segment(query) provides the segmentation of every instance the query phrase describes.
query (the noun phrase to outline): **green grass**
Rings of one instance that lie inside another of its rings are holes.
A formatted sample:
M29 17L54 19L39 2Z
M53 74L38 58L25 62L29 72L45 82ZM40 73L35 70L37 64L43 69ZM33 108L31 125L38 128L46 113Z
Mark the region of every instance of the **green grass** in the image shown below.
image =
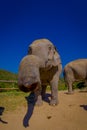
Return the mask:
M25 93L21 91L18 91L14 90L15 91L0 92L0 107L4 107L5 108L5 112L16 110L19 106L22 107L26 107L27 104L26 101L25 97L29 95L29 93ZM62 83L60 87L60 83L59 85L59 90L63 90L68 89L64 87L66 86L63 84ZM50 91L50 86L47 86L47 91Z
M64 79L62 78L61 77L58 83L58 90L66 90L67 88L65 85Z
M18 76L18 75L8 71L0 69L0 80L16 80L17 82ZM12 83L0 82L0 88L17 88L17 86L18 88L17 83Z
M18 76L17 74L10 72L9 71L0 69L0 81L1 79L4 80L17 80Z
M0 107L4 107L5 109L5 111L12 111L17 109L15 108L18 108L20 106L26 106L26 102L25 97L29 95L28 93L24 93L20 91L19 92L15 91L10 91L12 92L0 92Z

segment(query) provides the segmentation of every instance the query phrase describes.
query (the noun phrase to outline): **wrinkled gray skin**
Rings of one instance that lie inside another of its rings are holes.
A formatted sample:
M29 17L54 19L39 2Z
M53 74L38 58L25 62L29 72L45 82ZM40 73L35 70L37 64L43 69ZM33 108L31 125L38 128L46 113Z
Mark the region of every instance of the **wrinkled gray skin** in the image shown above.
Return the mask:
M40 75L40 71L39 71L41 67L44 68L44 64L42 60L36 56L34 55L28 55L24 57L21 61L19 66L18 77L18 85L20 89L21 90L25 92L27 92L31 91L35 93L35 100L37 100L37 104L40 105L38 101L41 100L41 84Z
M38 92L35 92L38 98L37 99L36 105L37 103L37 105L41 105L42 103L42 98L46 97L45 96L45 93L47 85L50 85L51 89L51 98L50 105L57 105L58 103L58 85L59 77L61 73L62 69L61 60L59 55L54 46L49 40L45 39L38 39L40 40L36 40L29 46L28 53L29 56L33 55L37 57L38 57L38 59L42 61L42 65L40 66L39 66L38 79L39 77L38 83L40 86L38 90ZM31 81L32 82L33 78L29 79L30 76L28 74L28 78L26 78L28 85L29 87L30 85L31 84L27 81ZM36 70L32 69L31 73L35 73L33 72ZM35 85L34 86L38 85L34 82L35 83L31 83ZM27 75L28 72L27 71L25 75ZM36 66L35 64L34 67ZM33 86L32 84L31 86ZM23 91L25 91L24 89ZM36 61L37 63L37 60Z
M50 85L51 89L51 98L50 105L53 105L58 104L58 85L59 77L62 71L62 66L60 56L56 49L52 43L52 42L47 39L38 39L40 40L36 40L29 46L28 53L30 55L32 54L37 56L41 59L42 59L45 65L45 68L41 68L40 71L40 76L42 88L42 98L46 97L45 96L46 86L49 85Z
M73 93L72 87L73 89L73 84L75 81L79 81L83 80L87 82L87 59L79 59L74 61L73 61L67 64L64 68L64 77L66 85L68 88L68 93L71 94Z

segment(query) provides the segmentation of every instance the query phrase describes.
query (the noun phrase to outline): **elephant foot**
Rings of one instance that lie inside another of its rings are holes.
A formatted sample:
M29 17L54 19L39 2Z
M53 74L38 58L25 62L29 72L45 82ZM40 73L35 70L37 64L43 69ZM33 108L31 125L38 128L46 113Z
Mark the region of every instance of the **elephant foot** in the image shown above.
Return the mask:
M43 102L38 102L38 101L34 104L37 106L42 106L43 104Z
M42 106L43 104L43 102L41 101L36 101L35 105L38 106Z
M54 106L58 105L58 101L54 100L51 100L50 103L51 106Z
M38 96L38 98L35 104L36 106L40 106L43 105L42 97L40 96Z
M67 94L71 95L75 93L72 91L71 92L67 92Z

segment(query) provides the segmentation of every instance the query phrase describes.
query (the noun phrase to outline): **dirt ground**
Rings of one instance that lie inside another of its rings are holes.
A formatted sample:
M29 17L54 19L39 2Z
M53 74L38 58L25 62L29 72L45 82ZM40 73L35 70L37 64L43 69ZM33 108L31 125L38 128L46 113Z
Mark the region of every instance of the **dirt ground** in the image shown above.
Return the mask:
M87 130L87 91L78 91L80 90L76 91L75 92L73 95L70 95L66 94L66 91L59 91L59 104L56 106L50 106L48 103L48 102L43 101L43 105L39 107L32 105L34 104L29 104L25 106L27 107L20 107L16 110L12 112L3 113L3 114L0 119L0 130L26 130L24 129L33 130ZM49 93L48 96L49 98Z

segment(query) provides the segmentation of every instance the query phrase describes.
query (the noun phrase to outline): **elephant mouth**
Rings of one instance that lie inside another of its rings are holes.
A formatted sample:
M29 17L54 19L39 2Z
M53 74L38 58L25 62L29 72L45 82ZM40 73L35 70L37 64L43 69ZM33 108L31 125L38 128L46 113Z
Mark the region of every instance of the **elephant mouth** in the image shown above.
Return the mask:
M28 92L32 91L33 92L37 90L38 88L38 82L34 83L30 85L25 85L27 86L23 85L21 85L20 84L19 89L24 92Z

